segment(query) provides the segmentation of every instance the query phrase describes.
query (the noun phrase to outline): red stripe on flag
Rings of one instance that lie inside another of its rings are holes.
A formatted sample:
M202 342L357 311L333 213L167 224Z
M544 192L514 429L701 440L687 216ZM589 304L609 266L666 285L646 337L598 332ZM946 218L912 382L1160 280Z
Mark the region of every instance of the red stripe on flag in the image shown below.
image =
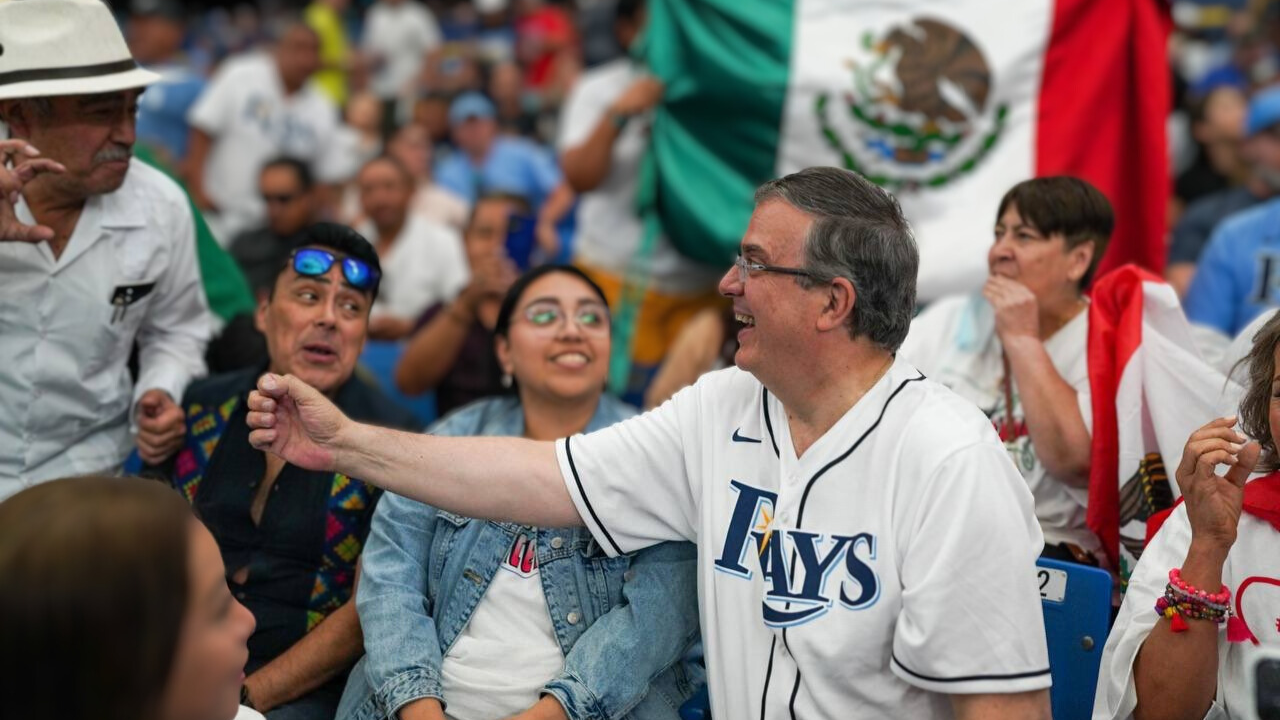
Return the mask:
M1171 101L1170 76L1166 51L1171 20L1166 0L1056 0L1052 31L1045 58L1038 114L1036 175L1074 175L1094 183L1110 200L1116 213L1115 232L1097 275L1130 262L1159 273L1163 270L1166 253L1166 209L1170 188L1165 129Z
M1095 284L1091 299L1087 348L1093 418L1089 490L1086 522L1098 536L1114 568L1119 568L1119 481L1118 472L1119 440L1116 399L1120 381L1126 367L1141 343L1144 305L1143 285L1145 281L1164 282L1160 278L1131 264L1101 277Z

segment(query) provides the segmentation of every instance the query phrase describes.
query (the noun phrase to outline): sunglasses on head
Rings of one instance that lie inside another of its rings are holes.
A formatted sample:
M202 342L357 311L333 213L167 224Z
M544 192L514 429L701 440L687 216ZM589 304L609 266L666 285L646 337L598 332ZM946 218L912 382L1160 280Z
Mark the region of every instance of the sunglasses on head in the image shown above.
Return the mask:
M326 275L339 259L334 253L314 248L302 248L294 251L291 255L293 269L300 275L313 277ZM379 277L379 272L363 261L352 257L342 257L341 262L342 272L347 283L359 290L370 290Z

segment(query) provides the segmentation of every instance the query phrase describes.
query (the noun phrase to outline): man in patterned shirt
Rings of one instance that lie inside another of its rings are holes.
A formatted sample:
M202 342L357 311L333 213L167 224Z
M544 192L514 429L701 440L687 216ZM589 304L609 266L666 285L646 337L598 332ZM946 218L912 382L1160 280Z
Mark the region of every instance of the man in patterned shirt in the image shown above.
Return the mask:
M270 362L249 370L214 376L192 384L184 397L187 431L183 448L170 462L169 477L194 505L218 542L233 593L254 615L258 626L249 640L249 655L242 701L273 718L333 718L351 664L363 653L363 641L352 597L359 557L380 491L342 474L306 471L249 446L245 399L263 371L290 373L307 379L350 415L378 425L418 430L414 419L353 373L367 334L369 311L377 295L381 271L376 252L364 237L344 226L321 223L303 232L299 243L282 265L268 296L259 304L256 320L267 341Z

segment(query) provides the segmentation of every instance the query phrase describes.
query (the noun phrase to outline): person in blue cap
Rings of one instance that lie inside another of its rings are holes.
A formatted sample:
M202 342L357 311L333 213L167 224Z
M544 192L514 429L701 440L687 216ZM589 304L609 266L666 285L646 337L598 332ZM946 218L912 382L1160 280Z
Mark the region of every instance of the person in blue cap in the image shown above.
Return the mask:
M1196 272L1196 266L1215 229L1229 216L1258 204L1280 193L1280 121L1280 87L1259 92L1250 101L1246 118L1246 139L1243 150L1249 165L1249 176L1243 185L1220 190L1191 203L1173 230L1166 267L1166 278L1180 295L1185 295Z
M494 105L487 97L477 92L466 92L456 98L449 108L449 120L452 137L458 150L440 163L436 169L437 183L473 204L480 195L499 192L526 197L534 208L541 208L561 182L561 174L550 152L526 139L500 135Z
M1263 311L1280 305L1280 198L1275 198L1227 217L1216 228L1200 256L1195 274L1184 299L1184 306L1188 319L1194 324L1210 327L1232 338ZM1270 197L1280 191L1280 88L1257 93L1250 106L1248 118L1249 149L1256 183Z

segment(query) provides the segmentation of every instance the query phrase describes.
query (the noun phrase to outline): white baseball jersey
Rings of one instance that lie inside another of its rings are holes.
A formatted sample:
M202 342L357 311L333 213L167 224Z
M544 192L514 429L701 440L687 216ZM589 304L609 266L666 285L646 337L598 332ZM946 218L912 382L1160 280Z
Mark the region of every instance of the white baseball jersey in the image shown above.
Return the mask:
M608 553L630 552L666 540L692 540L699 546L699 595L713 717L733 720L854 717L927 719L952 717L948 693L1012 693L1048 688L1050 678L1039 597L1032 579L1042 541L1028 490L983 414L900 359L870 391L798 459L794 453L784 407L753 376L734 368L709 374L654 411L599 432L559 441L556 451L569 492L588 527Z

